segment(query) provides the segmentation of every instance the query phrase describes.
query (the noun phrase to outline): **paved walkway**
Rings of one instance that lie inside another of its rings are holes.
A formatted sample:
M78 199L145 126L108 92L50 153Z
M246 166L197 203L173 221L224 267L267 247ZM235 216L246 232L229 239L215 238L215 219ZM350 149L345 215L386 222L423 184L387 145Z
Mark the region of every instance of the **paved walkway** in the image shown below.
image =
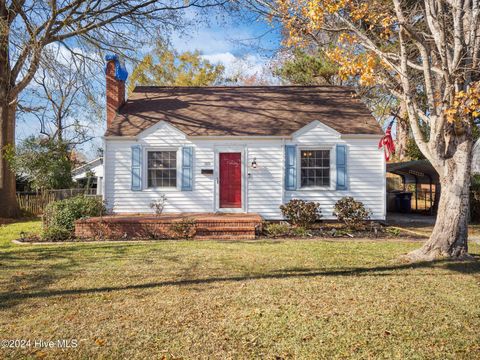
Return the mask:
M388 225L411 229L413 231L427 236L431 234L432 231L435 224L436 217L427 215L415 214L389 213L387 215L387 221ZM469 225L469 239L472 241L480 244L480 225L476 224Z
M391 213L387 213L387 223L390 225L398 225L418 227L434 227L436 217L427 215L415 214Z

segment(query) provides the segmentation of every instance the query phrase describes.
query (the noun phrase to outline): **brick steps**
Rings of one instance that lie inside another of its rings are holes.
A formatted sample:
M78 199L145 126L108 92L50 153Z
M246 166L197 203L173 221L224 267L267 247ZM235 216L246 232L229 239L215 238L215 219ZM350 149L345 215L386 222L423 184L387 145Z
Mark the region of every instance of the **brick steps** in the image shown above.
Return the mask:
M212 228L204 229L206 228L199 229L197 228L195 239L201 240L214 239L255 239L256 232L255 227L242 227L238 228L226 227L215 227L217 228Z
M255 239L256 235L256 228L261 226L261 222L255 221L250 221L240 222L233 219L231 222L222 221L205 223L197 223L195 239L200 240L219 240L221 239L228 240Z
M232 234L228 235L224 234L220 235L195 235L194 240L202 241L211 240L252 240L256 239L256 237L255 233L253 234L232 235Z

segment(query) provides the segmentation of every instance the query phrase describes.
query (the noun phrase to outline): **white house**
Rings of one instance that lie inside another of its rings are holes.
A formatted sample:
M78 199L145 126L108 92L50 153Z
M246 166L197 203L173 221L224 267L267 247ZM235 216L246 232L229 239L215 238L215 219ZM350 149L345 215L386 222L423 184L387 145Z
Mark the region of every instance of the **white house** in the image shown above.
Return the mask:
M384 155L377 145L384 133L368 110L353 94L352 90L344 87L319 86L311 87L296 86L224 87L137 87L128 100L124 101L126 73L116 57L109 57L107 64L107 128L104 138L104 198L108 208L115 213L152 213L149 204L163 194L167 197L165 212L234 212L257 213L267 219L282 219L279 206L294 198L320 202L324 219L332 218L334 202L345 196L353 196L371 210L373 219L386 219L386 188Z
M87 183L88 181L92 181L92 185L96 187L96 195L102 195L103 187L104 168L103 167L103 158L99 157L83 165L72 170L72 177L74 181L83 183Z

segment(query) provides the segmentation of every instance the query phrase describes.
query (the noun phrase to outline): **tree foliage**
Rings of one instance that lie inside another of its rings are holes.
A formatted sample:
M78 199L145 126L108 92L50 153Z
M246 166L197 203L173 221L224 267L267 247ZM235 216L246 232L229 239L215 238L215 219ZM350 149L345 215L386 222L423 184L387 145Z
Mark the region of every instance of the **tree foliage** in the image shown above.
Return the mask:
M211 64L208 60L202 58L201 53L198 51L180 53L170 47L163 40L158 40L154 50L143 58L134 69L129 80L129 92L133 91L136 86L208 86L218 83L224 72L224 66Z
M473 138L475 124L480 114L480 5L478 0L424 0L420 1L400 0L369 0L365 1L349 0L277 0L271 3L256 1L265 11L283 20L289 46L301 46L315 38L320 45L324 34L334 33L338 38L337 46L332 49L324 49L328 57L338 65L340 78L353 80L364 86L381 86L384 91L405 105L411 132L420 151L432 164L440 175L441 193L437 220L432 235L422 248L410 254L411 259L431 259L444 256L463 257L467 254L469 188ZM428 127L428 135L421 132L424 127Z
M313 54L301 49L295 49L291 57L282 62L279 67L275 68L274 74L283 80L295 85L338 85L338 66L333 62L321 51L317 51Z
M55 140L42 137L35 137L31 136L22 141L16 149L12 147L8 147L5 152L9 165L19 174L27 178L35 190L52 189L62 189L69 188L72 184L71 169L72 171L72 164L69 158L69 150L65 143L59 142Z
M46 50L53 46L59 46L65 51L88 62L101 65L105 51L133 55L142 44L142 40L158 33L164 34L173 29L181 30L187 19L183 16L186 9L196 9L199 16L204 9L224 4L215 0L196 0L185 2L174 0L157 1L153 0L144 1L132 0L119 1L115 0L69 0L61 1L29 0L0 0L0 148L15 146L15 126L19 101L23 92L33 81L42 62L49 61L45 57ZM18 211L15 194L15 175L8 167L3 156L0 160L0 196L4 205L0 210L0 216L14 216Z

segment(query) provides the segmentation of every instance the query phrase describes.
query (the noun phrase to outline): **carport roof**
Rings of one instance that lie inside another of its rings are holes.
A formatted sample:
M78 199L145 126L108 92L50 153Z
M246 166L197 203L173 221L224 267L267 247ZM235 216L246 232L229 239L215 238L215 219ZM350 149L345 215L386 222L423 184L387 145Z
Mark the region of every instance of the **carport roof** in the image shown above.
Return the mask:
M413 161L392 163L387 164L387 172L399 175L404 178L405 183L415 183L417 178L417 184L430 184L430 182L434 183L434 184L439 182L439 176L437 172L428 160L417 160Z

